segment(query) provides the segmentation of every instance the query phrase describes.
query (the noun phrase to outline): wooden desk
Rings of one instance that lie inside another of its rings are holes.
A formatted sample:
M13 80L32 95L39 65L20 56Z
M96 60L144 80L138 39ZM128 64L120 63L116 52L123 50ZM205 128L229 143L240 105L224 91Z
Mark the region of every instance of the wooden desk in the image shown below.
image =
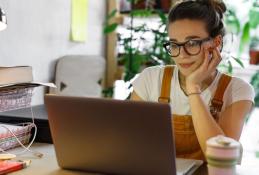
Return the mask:
M30 159L32 161L30 166L22 170L17 171L9 174L14 175L36 175L34 174L41 175L102 175L100 174L92 173L88 173L76 171L64 170L60 169L58 165L56 160L54 148L52 144L34 143L31 149L32 150L38 151L44 154L43 158L38 158L34 157L31 153L26 153L23 155L16 158L22 160L26 160ZM237 166L237 175L258 175L259 173L259 166L255 167L249 167ZM202 165L195 174L196 175L208 175L206 165ZM19 148L12 151L9 151L14 153L23 149Z

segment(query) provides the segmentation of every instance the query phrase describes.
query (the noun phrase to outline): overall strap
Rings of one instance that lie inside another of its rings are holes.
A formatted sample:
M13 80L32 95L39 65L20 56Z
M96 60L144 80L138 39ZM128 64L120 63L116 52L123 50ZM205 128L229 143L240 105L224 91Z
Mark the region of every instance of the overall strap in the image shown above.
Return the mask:
M211 114L214 118L217 122L218 120L218 116L217 114L221 111L223 104L223 97L226 89L230 82L232 78L231 76L224 74L221 75L216 92L212 100L211 101L210 110Z
M164 72L162 82L160 97L158 98L158 102L163 103L170 103L170 97L171 85L171 81L173 74L174 68L175 67L171 65L164 67Z

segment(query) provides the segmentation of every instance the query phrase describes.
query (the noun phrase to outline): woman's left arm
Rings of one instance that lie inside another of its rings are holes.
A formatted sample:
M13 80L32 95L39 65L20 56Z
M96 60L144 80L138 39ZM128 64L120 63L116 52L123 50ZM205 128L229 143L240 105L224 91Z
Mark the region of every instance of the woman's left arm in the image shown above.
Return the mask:
M210 138L219 135L225 135L224 131L222 129L214 119L210 113L210 112L207 105L199 94L191 95L189 97L189 101L191 109L192 115L192 119L196 135L200 145L203 152L204 154L206 150L206 141Z
M230 137L236 140L239 140L242 130L245 119L250 111L253 105L253 104L251 101L247 100L242 100L232 104L223 111L219 119L219 124L222 129L227 137Z
M245 100L236 102L226 108L226 110L222 112L218 124L214 119L210 113L207 106L204 102L200 95L189 95L189 102L191 107L193 124L194 126L197 137L203 152L205 153L206 149L206 140L217 135L224 135L230 137L234 139L239 140L246 115L248 114L252 106L252 102Z

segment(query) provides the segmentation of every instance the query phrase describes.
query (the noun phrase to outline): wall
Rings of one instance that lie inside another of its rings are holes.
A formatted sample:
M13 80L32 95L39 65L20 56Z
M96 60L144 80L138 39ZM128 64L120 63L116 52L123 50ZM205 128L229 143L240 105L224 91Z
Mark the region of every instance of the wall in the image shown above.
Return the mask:
M52 80L54 75L54 69L56 60L60 57L70 54L104 55L104 37L102 33L102 27L105 16L106 1L102 0L89 0L89 9L87 25L88 36L86 43L76 43L69 40L70 33L71 5L71 0L0 0L0 6L5 12L7 17L8 25L7 30L0 32L0 66L27 65L31 65L33 68L34 80L47 82ZM43 88L36 88L32 104L35 105L43 103Z

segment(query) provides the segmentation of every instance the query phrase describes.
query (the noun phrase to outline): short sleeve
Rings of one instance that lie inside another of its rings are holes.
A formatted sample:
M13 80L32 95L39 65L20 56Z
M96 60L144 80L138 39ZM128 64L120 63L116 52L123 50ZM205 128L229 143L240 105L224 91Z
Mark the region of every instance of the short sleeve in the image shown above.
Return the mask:
M239 78L235 77L233 77L229 87L226 90L225 96L228 96L226 97L227 99L228 105L242 100L246 100L250 101L254 103L254 101L255 93L253 88L250 84Z
M145 69L139 74L138 75L132 83L133 86L133 90L136 92L139 97L146 101L152 101L153 96L154 96L158 95L156 94L158 90L157 91L157 87L159 80L160 73L161 71L161 67L159 66L152 66L154 67L149 67Z

